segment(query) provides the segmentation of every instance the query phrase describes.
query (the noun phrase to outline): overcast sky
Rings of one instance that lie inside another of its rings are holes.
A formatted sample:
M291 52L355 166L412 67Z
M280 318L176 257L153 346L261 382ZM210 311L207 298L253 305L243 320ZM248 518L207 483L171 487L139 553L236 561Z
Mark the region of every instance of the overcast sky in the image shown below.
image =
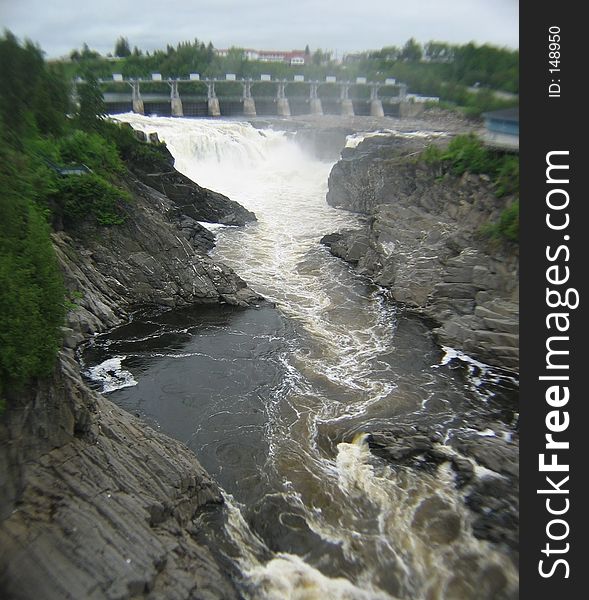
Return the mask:
M303 49L308 44L312 50L321 48L341 55L345 52L379 48L389 45L402 45L410 36L423 43L433 39L458 43L473 41L517 48L519 44L519 0L354 0L171 0L90 0L0 0L0 25L10 30L21 39L28 38L40 45L50 59L67 53L85 43L102 54L113 52L116 38L125 36L131 45L148 51L196 38L224 49L232 45L257 49Z

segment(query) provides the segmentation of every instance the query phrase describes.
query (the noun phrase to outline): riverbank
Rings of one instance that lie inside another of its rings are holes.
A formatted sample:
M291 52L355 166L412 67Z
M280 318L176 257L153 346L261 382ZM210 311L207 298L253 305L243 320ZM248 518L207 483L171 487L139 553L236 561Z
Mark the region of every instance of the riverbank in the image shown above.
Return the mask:
M516 243L490 240L481 233L488 224L498 222L502 212L513 199L497 197L494 184L488 175L473 175L467 172L460 176L442 172L439 166L428 164L420 155L435 138L411 139L391 135L365 138L356 148L348 148L330 174L327 200L330 205L367 216L366 225L360 229L326 236L323 240L332 253L355 265L358 270L389 290L393 300L429 318L436 324L435 333L441 345L458 349L490 365L517 371L519 363L518 306L519 284L519 249ZM443 138L434 143L443 144Z
M0 587L5 598L151 598L238 598L230 575L198 537L197 517L205 507L221 507L222 494L187 447L159 433L86 387L73 351L86 339L129 320L139 306L171 308L200 304L224 303L251 307L262 301L233 271L207 257L214 238L198 221L214 221L241 226L256 216L221 195L198 186L174 170L171 155L157 164L129 163L126 184L133 197L121 225L110 228L81 226L73 231L54 233L54 244L72 305L64 331L64 345L52 377L31 387L7 392L7 408L0 420L0 460L2 480L0 539Z
M353 265L355 269L386 289L390 299L406 312L424 317L431 324L436 341L447 349L448 361L465 361L476 374L496 366L499 372L517 374L519 363L518 247L515 243L492 241L480 233L483 227L497 220L511 199L497 198L489 176L466 173L460 177L441 173L440 168L426 163L420 156L429 143L444 144L444 138L409 139L392 135L365 138L357 147L345 149L329 176L328 204L365 216L365 225L360 229L342 231L325 236L322 241L332 253ZM435 427L419 424L372 430L369 437L370 450L396 469L435 470L446 467L453 473L452 483L472 515L474 536L504 547L517 564L519 537L519 437L517 423L508 414L517 414L517 404L506 411L507 420L483 415L469 422L470 431L453 430L442 440ZM444 535L452 535L447 521L442 528ZM436 511L448 510L441 504ZM486 469L489 477L480 476Z

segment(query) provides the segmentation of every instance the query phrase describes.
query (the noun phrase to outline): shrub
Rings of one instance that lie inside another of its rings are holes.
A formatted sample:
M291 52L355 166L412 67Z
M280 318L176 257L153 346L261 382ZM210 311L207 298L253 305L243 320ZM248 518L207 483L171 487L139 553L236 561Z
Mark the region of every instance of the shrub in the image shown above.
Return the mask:
M499 240L502 239L517 243L519 240L519 201L517 200L505 208L502 212L497 223L489 224L482 228L482 233L490 238Z
M428 164L437 164L441 162L443 154L443 151L439 147L434 144L430 143L423 152L421 156L424 161Z
M442 160L448 161L450 165L450 170L456 175L461 175L466 172L477 173L486 173L494 176L497 166L497 158L495 153L485 148L476 136L471 134L467 135L459 135L452 139L446 151L442 156Z
M519 192L519 158L515 156L486 148L476 136L470 135L459 135L452 139L445 151L432 144L428 145L421 155L422 160L429 164L439 164L455 175L459 176L466 172L489 175L494 180L496 197L501 197L512 194L516 196Z
M496 190L496 196L501 197L511 194L519 194L519 160L517 156L509 155L505 155L502 160L499 167L495 178Z
M64 225L71 227L90 219L103 226L123 224L124 220L121 203L131 199L127 192L111 184L103 178L95 174L63 177L58 180L57 190L52 199L60 212Z
M93 170L101 173L114 175L123 173L125 168L114 145L97 133L90 133L80 130L75 130L69 135L60 139L58 143L58 148L61 160L65 164L83 163Z

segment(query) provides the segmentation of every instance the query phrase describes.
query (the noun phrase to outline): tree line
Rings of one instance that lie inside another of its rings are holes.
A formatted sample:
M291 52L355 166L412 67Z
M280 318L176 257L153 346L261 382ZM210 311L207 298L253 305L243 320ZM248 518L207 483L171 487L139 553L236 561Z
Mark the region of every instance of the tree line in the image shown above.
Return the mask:
M519 51L485 44L479 45L472 43L457 45L439 41L430 41L422 45L412 38L402 46L388 46L376 51L369 51L344 56L343 61L335 61L330 52L305 46L306 65L293 67L285 63L264 62L247 58L242 48L231 47L225 56L219 56L211 42L206 43L197 39L150 52L144 52L136 46L132 49L127 38L121 37L116 41L113 54L105 57L85 46L80 50L74 50L66 67L71 76L82 76L89 71L99 78L111 78L113 73L121 73L125 78L148 77L154 72L161 73L164 78L186 77L190 73L198 73L203 77L217 76L224 73L234 73L238 77L257 79L263 72L279 79L291 79L294 74L304 75L308 79L323 79L330 74L339 79L353 81L359 76L364 76L373 81L383 81L388 77L408 84L410 92L436 97L450 105L465 107L472 114L517 103L513 100L505 102L497 99L493 92L498 90L515 94L519 93Z

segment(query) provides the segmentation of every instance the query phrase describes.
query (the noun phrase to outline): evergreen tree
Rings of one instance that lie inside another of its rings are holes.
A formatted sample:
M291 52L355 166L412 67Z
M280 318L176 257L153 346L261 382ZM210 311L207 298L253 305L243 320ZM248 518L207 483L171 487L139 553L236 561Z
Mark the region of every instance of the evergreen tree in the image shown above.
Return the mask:
M0 117L8 131L15 135L14 139L18 140L38 129L43 133L59 133L65 125L65 114L70 100L63 74L57 69L49 71L44 62L41 50L28 41L23 48L12 33L7 32L0 39Z
M128 40L124 37L119 37L115 45L114 56L118 57L123 58L127 57L131 55L131 51Z
M102 118L106 114L106 109L102 92L97 79L89 70L86 74L84 83L78 85L79 108L78 115L78 122L81 128L87 130L97 129Z
M322 50L321 49L317 49L313 54L312 58L312 62L313 64L318 66L322 64L324 59L324 55Z
M82 48L81 57L81 58L86 60L91 59L95 59L100 58L100 54L99 53L95 51L90 49L87 43L84 43Z
M207 63L210 65L213 61L215 57L214 47L212 43L213 42L209 42L206 49L206 55Z
M400 54L400 59L406 61L412 62L416 62L420 61L423 55L422 47L414 38L410 38L406 43L403 48Z

